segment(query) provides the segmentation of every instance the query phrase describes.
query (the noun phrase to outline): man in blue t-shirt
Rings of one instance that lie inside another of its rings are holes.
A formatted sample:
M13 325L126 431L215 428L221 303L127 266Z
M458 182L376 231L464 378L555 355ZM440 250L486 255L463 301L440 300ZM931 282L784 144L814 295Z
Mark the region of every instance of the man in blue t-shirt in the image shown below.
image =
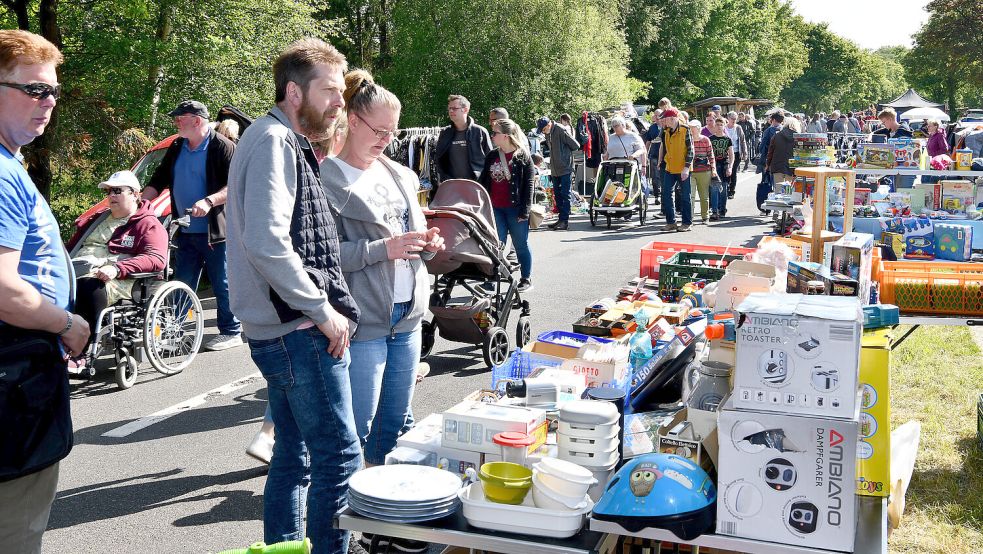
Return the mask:
M64 350L70 355L81 355L89 337L89 327L83 318L70 312L72 274L53 214L22 165L21 148L42 134L49 121L60 91L56 70L63 57L54 45L36 34L18 30L0 30L0 346L14 345L16 336L49 339L57 335ZM0 542L5 552L38 553L57 487L59 461L72 449L72 434L66 365L59 353L45 358L23 358L0 355L0 418L5 426L18 426L2 438L4 455L0 460ZM30 391L31 399L38 406L27 409L12 395L17 391Z

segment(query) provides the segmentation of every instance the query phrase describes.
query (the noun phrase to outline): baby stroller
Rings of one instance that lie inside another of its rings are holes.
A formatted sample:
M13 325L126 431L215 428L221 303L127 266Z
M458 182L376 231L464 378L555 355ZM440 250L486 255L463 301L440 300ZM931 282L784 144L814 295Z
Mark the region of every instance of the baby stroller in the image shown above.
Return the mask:
M607 216L607 227L611 228L613 218L621 217L628 221L637 212L639 216L640 225L644 225L647 215L647 203L636 161L625 159L611 159L600 163L594 186L594 193L590 200L589 216L591 225L596 226L600 216Z
M429 273L436 277L430 300L430 310L433 314L433 321L423 323L422 357L426 357L432 350L438 330L441 336L452 341L481 345L484 362L490 367L504 363L511 351L509 334L506 330L511 313L517 309L520 313L514 335L516 348L522 348L530 339L529 302L521 300L514 266L509 262L504 247L499 242L489 195L479 183L467 180L448 180L440 184L425 213L429 226L439 228L446 248L426 263ZM460 285L465 296L455 296L455 290Z

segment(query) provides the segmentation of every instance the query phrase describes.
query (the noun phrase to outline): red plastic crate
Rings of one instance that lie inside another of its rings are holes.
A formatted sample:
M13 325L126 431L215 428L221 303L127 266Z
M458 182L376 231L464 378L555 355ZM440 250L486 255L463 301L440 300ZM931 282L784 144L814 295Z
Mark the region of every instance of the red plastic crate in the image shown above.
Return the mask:
M691 244L653 241L642 248L640 252L640 266L639 273L640 277L646 277L654 279L659 279L659 267L661 263L667 261L678 252L744 255L753 252L755 248L719 246L715 245Z

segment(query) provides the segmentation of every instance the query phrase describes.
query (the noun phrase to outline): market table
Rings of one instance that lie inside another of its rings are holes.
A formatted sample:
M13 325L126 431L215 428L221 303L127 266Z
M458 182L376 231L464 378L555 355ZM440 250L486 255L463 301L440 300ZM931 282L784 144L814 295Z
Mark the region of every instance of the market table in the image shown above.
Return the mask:
M883 230L881 223L894 219L889 217L866 218L860 217L854 217L852 221L853 231L866 233L870 234L879 239ZM972 249L983 249L983 221L979 220L953 219L932 219L933 223L955 224L971 226L973 229L973 236ZM834 229L842 229L843 221L843 216L831 216L827 219L832 225Z
M566 539L542 537L482 529L470 526L460 509L449 517L424 523L412 524L395 523L364 517L346 507L334 517L335 528L447 545L507 554L597 554L605 537L603 533L582 529L578 534Z
M892 342L891 349L895 349L922 325L959 326L983 326L983 318L975 317L941 316L919 315L903 315L899 317L899 324L908 325L912 325L900 337Z

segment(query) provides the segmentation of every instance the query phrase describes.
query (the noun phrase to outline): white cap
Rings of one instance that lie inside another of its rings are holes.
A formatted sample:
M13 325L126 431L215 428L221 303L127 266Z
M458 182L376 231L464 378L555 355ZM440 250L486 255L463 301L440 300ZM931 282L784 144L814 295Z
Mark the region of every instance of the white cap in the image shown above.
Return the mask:
M114 187L129 187L135 192L139 192L141 188L141 184L136 176L132 171L127 170L123 170L112 174L109 178L98 185L99 189L106 189Z

